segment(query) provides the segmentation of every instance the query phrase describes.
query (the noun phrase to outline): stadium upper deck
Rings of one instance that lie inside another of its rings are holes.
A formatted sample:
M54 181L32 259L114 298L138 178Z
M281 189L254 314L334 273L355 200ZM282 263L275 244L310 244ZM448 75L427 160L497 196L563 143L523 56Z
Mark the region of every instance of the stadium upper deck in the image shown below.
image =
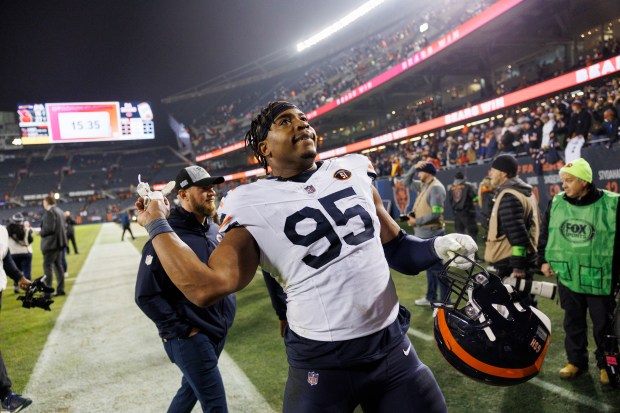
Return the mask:
M617 19L620 13L613 1L602 1L592 4L584 0L577 0L568 2L529 0L517 4L498 2L475 17L487 22L467 36L459 36L458 42L417 61L413 58L400 62L399 69L414 62L412 67L378 86L370 89L353 99L349 99L325 113L317 111L312 123L320 136L321 150L336 149L335 153L343 153L340 147L374 136L379 137L388 132L421 123L434 115L449 113L486 100L493 109L501 109L510 104L495 105L493 98L525 85L540 81L583 65L589 52L602 41L619 33ZM219 161L218 169L230 170L239 169L248 164L248 157L243 151L235 152L228 149L197 158L201 160L226 153ZM492 8L501 6L508 9L499 15ZM445 41L454 30L434 43ZM406 131L398 138L406 138L412 135ZM434 128L446 125L437 122ZM549 89L549 93L557 93L556 89ZM373 146L382 144L380 138ZM240 142L234 149L243 147ZM420 132L431 132L431 128ZM538 98L544 94L529 97ZM361 150L367 147L347 150Z

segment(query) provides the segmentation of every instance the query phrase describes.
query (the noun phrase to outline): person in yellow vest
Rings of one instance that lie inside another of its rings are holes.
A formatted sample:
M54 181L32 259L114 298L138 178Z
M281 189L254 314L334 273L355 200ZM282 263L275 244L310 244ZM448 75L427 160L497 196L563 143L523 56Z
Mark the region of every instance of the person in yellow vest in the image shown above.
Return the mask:
M444 235L444 206L446 198L446 190L443 184L435 177L437 170L432 162L420 161L411 168L404 177L404 183L412 191L417 193L412 212L408 213L408 225L414 228L414 235L420 238L427 239ZM440 300L444 300L449 292L447 286L439 280L438 276L444 266L438 263L427 269L427 291L425 296L414 301L415 305L422 306L429 306L433 302L437 301L437 289L440 288ZM417 172L419 180L413 179Z
M553 197L544 216L538 248L538 260L541 270L548 277L557 273L560 304L564 312L565 348L568 364L559 371L560 377L568 379L575 377L588 370L587 335L588 331L586 314L589 310L596 349L594 353L602 384L609 384L609 376L605 369L604 338L611 330L615 300L619 287L620 261L620 221L619 194L598 189L592 184L592 169L585 159L579 158L559 169L564 191Z
M532 193L532 186L526 183L517 176L518 168L518 163L514 155L504 154L496 157L492 163L489 173L491 180L491 185L496 188L495 199L489 222L489 227L486 240L485 261L491 264L495 267L498 276L503 279L510 276L516 278L533 279L533 271L536 267L536 257L540 220L540 216L536 200ZM534 296L519 292L519 301L527 305L537 305Z

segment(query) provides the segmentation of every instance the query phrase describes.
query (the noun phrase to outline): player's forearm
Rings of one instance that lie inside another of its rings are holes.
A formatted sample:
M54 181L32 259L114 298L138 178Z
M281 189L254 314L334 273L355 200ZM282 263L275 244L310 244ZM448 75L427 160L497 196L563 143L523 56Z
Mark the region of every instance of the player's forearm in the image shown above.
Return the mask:
M166 273L172 281L187 298L191 302L199 306L207 306L228 294L226 282L222 285L221 278L196 256L194 252L173 232L158 234L152 241L154 248Z
M414 236L408 235L402 230L393 240L383 244L384 253L390 267L406 275L415 275L424 270L441 261L437 255L433 246L434 242L434 238L430 239L421 239Z

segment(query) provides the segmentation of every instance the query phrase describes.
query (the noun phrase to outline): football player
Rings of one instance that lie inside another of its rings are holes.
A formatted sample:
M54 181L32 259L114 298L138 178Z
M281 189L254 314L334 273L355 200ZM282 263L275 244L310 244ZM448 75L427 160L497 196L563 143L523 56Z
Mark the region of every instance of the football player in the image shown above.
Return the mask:
M289 102L271 102L253 120L244 140L264 168L271 170L268 178L236 188L223 199L219 209L223 220L219 231L226 234L206 265L171 231L166 220L169 209L166 201L151 201L146 209L140 197L136 203L139 213L138 222L146 227L165 271L177 287L195 304L205 306L245 287L252 279L259 264L281 284L287 296L287 328L284 339L290 367L284 398L284 412L352 412L358 404L367 412L446 412L445 399L430 369L420 361L406 334L409 324L409 311L399 304L389 267L406 274L417 274L441 260L445 262L456 253L472 257L478 247L468 235L455 234L424 240L405 234L385 209L373 182L375 173L366 156L354 154L317 162L317 136L303 112Z

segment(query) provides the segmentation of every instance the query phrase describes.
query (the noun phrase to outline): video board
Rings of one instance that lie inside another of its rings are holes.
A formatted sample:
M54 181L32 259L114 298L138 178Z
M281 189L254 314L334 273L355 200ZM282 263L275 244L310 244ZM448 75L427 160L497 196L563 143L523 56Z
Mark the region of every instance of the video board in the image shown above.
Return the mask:
M149 103L145 102L72 102L70 103L48 103L20 104L17 108L22 145L83 142L155 139L153 116L153 112Z

